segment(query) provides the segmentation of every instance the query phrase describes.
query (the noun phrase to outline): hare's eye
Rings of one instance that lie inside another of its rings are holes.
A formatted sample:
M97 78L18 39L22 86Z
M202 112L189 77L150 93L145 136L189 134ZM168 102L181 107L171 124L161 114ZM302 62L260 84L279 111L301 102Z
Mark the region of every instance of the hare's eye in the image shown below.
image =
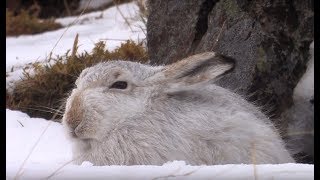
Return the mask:
M123 81L118 81L114 83L110 86L110 88L119 89L126 89L127 87L127 82Z

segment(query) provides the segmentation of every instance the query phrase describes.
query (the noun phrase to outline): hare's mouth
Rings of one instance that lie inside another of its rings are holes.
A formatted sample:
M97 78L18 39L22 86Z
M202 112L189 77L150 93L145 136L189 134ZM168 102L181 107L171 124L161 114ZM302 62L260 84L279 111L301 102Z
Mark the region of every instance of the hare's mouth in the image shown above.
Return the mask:
M74 131L70 131L69 134L71 138L78 139L78 138Z
M70 131L69 136L73 139L80 140L84 142L88 142L94 140L93 138L87 137L78 136L75 132L76 131Z

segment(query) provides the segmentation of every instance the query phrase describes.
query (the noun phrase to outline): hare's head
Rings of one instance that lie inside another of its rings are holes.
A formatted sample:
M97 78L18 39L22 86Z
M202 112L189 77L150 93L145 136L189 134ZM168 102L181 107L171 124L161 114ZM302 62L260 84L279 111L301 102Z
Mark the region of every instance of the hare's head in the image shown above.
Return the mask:
M164 95L169 92L182 91L191 87L197 87L201 88L204 84L219 77L233 69L234 65L234 61L227 57L210 52L207 52L189 57L171 65L154 67L133 62L119 61L112 61L98 64L92 67L83 70L76 82L76 87L72 92L67 101L65 113L63 117L63 122L74 138L86 140L87 139L100 140L108 136L111 131L121 126L122 122L138 117L144 113L152 104L153 98L160 95Z

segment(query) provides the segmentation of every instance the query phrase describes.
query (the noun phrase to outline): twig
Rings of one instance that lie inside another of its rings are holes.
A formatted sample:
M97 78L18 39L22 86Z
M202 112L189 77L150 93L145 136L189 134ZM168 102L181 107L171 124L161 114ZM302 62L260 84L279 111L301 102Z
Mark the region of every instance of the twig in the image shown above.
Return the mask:
M115 0L113 0L113 2L120 14L125 21L126 23L129 27L132 32L133 30L130 23L129 23L127 19L123 14Z
M49 54L49 58L50 56L49 61L50 61L52 53L53 53L53 51L56 47L64 35L72 25L74 25L76 22L85 11L88 7L91 1L92 0L89 0L86 6L82 11L76 18L73 22L69 24L65 30L59 38L58 40L53 47Z
M25 126L18 120L17 120L20 124L23 128Z
M78 39L79 35L77 33L74 41L73 48L71 52L71 59L74 59L75 58L78 46Z
M188 176L194 173L203 167L200 167L196 169L186 173L182 174L180 174L176 175L172 174L165 176L158 177L151 179L154 180L167 178L174 177Z
M58 113L55 113L48 124L47 125L39 137L36 142L33 146L29 153L28 154L26 158L21 165L14 178L14 180L17 180L22 174L21 172L25 164L30 157L35 148L38 144L40 141L42 137L49 127L53 121L52 120L56 118L54 117L56 117ZM60 110L62 106L63 105L61 105L58 110L59 112Z
M43 178L47 180L53 177L55 175L63 168L67 165L74 161L78 159L82 156L83 156L85 155L81 155L77 156L77 157L72 159L69 161L68 161L55 170L55 171L45 178ZM90 153L89 151L88 154Z
M254 179L257 180L258 180L257 172L256 161L256 149L254 141L252 144L252 161L254 173Z
M67 2L67 0L63 0L64 5L69 16L71 16L71 12Z
M27 157L23 162L18 171L14 179L15 180L17 180L22 173L21 172L25 164L31 155L35 148L38 144L39 143L41 138L42 138L43 134L45 133L49 126L52 122L51 120L47 125L46 127L41 134L34 145L33 146L31 150L27 156Z
M127 39L120 39L108 38L104 38L102 39L98 39L104 41L110 40L115 41L127 41Z
M216 46L220 38L220 36L222 32L222 31L224 28L226 20L223 22L223 23L221 28L218 34L214 44L211 50L215 50L214 49Z
M67 165L74 161L76 159L71 159L73 160L68 161L64 164L58 168L51 174L45 178L47 180L51 178L52 177L57 174L58 170L59 171Z

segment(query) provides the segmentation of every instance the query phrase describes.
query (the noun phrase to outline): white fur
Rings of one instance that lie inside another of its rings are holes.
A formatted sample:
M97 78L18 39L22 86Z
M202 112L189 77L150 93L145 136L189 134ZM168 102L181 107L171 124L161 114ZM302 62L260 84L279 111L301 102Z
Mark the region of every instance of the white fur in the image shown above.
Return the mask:
M228 61L223 57L212 53L204 53L199 55L193 56L172 65L155 67L132 62L114 61L98 64L83 71L77 81L77 87L73 91L67 102L63 123L74 144L74 157L77 163L85 161L90 161L96 165L135 165L139 164L152 165L160 165L168 161L177 160L183 160L190 164L197 165L205 164L254 163L286 163L294 161L284 146L282 141L269 119L254 106L235 94L226 89L215 85L210 82L232 68L233 64ZM114 89L109 87L116 81L128 81L128 89Z

